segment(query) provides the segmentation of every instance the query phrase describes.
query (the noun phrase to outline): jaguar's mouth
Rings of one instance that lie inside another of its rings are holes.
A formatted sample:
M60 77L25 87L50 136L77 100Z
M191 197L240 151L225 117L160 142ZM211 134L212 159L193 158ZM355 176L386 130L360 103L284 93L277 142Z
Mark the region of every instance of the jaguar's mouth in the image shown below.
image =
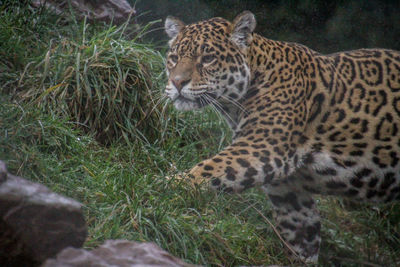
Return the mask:
M187 110L198 109L208 105L209 104L215 101L215 94L211 93L204 93L206 94L201 94L197 96L188 97L184 95L180 94L174 99L172 101L175 107L179 110Z
M201 102L199 98L194 99L190 99L181 95L180 95L177 97L172 101L176 109L185 111L190 110L197 109L202 107Z
M177 102L188 103L195 103L197 102L196 99L194 100L186 97L182 95L180 95L174 99L173 102L173 103Z

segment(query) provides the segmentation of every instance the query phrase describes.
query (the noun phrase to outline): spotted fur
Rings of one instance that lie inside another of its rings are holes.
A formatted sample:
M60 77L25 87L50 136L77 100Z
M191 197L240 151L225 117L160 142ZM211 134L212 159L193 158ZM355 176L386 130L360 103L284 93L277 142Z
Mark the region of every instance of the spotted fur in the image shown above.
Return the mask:
M178 110L189 110L212 105L224 115L234 134L233 143L213 157L198 164L190 172L195 183L208 182L212 188L232 192L239 192L254 186L261 186L273 204L278 229L300 258L309 262L317 262L320 243L320 218L311 195L316 194L343 196L362 201L387 202L400 199L400 53L392 50L378 49L364 49L327 55L320 54L300 44L274 41L253 33L256 23L252 12L243 12L231 23L221 18L216 18L188 25L171 16L166 19L166 31L170 38L167 62L168 81L166 92Z

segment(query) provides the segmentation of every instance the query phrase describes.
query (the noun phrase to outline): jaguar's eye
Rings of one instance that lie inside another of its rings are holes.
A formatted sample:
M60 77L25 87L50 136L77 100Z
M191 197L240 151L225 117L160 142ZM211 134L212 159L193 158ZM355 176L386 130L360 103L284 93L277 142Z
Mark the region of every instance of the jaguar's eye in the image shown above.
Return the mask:
M208 64L214 61L214 59L215 59L217 58L213 55L206 55L201 58L201 62L204 64Z
M169 58L171 61L171 62L175 64L175 62L176 64L178 60L178 56L176 55L170 55Z

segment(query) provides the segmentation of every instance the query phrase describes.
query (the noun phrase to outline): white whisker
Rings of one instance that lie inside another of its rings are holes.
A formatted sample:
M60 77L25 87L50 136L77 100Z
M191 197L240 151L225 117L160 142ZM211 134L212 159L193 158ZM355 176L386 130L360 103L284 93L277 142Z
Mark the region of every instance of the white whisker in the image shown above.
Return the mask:
M219 112L217 113L221 113L231 122L228 124L236 124L235 120L233 119L229 113L225 110L224 109L222 105L218 101L206 94L202 95L207 99L210 104L215 107L215 109Z
M209 103L211 105L209 105L214 112L216 112L217 116L221 119L223 120L225 119L221 113L215 106L216 105L212 104L214 103L209 101L213 99L207 100L204 98L210 98L210 97L206 95L202 95L204 96L201 96L201 98L204 102L205 100L205 104Z
M236 107L240 109L241 111L247 115L249 114L249 110L248 112L247 109L239 102L231 97L223 95L219 96L223 99L227 100L228 102L232 104Z

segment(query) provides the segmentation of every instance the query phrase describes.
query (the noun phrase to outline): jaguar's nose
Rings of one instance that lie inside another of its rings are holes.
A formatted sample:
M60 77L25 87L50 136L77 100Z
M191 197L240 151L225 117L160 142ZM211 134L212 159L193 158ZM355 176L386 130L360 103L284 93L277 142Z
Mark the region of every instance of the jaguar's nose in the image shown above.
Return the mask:
M190 79L184 79L178 76L174 77L176 78L171 79L171 81L175 87L176 87L179 92L183 89L182 88L190 82Z

